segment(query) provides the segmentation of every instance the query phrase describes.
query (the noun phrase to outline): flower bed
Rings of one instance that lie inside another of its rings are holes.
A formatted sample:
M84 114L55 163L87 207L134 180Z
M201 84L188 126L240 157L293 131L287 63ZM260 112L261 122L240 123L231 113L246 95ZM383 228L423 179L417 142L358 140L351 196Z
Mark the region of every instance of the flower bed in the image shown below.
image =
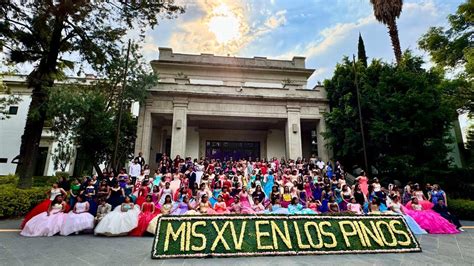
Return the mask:
M278 215L227 215L225 216L163 216L159 219L152 251L152 258L173 258L208 257L259 256L321 254L372 253L405 252L420 252L421 248L418 242L401 216L337 216L303 215L286 216Z

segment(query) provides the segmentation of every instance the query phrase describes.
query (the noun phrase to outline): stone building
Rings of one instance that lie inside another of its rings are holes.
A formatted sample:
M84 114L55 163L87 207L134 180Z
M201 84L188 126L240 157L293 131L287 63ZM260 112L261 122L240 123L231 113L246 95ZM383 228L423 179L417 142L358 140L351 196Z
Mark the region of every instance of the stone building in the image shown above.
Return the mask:
M313 153L325 160L330 159L324 138L320 134L326 130L323 114L329 110L325 89L320 86L310 89L306 88L308 78L313 74L314 69L305 68L305 57L295 57L291 60L274 60L263 57L243 58L206 54L196 55L175 53L169 48L159 48L159 59L151 62L152 69L159 75L159 83L149 91L150 95L140 108L135 149L137 153L141 151L153 170L163 153L171 154L172 159L176 156L198 158L203 157L224 159L249 157L256 158L287 158L310 157Z

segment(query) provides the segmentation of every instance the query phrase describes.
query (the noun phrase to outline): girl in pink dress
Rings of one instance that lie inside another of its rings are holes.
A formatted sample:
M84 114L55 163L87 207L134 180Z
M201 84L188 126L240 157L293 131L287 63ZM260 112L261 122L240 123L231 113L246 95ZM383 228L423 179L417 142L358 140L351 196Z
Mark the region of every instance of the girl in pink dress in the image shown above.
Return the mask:
M65 218L64 210L66 209L66 204L63 200L63 195L57 195L52 201L47 211L41 213L35 216L26 223L23 229L20 234L23 236L29 237L52 236L60 232L62 226Z
M219 195L217 199L217 202L214 206L214 211L218 214L228 214L230 213L228 209L227 211L227 206L222 196L223 195Z
M258 197L256 197L252 200L254 201L254 206L252 208L255 213L264 213L265 209L265 208L261 202L260 201Z
M417 198L413 196L410 210L407 207L404 211L416 221L422 229L424 229L431 234L454 234L460 232L456 228L456 226L452 224L437 213L431 209L425 210L419 202Z
M362 215L362 208L360 204L356 202L355 198L351 196L350 203L347 204L347 210L356 214Z
M247 191L247 188L244 186L239 194L240 204L241 202L242 207L246 208L250 208L251 210L251 204L249 200L249 195Z
M307 208L312 210L316 213L320 213L318 209L321 205L321 204L320 200L317 200L313 198L309 198L311 199L307 202Z
M417 198L419 204L422 206L423 210L430 210L435 205L428 200L427 200L424 194L419 185L420 184L415 184L414 188L413 196L412 198L415 197ZM411 209L412 203L412 201L409 201L405 206L406 208Z
M20 229L23 229L25 225L28 221L34 217L39 214L47 211L50 207L51 203L58 195L62 195L64 199L67 195L66 191L63 189L58 187L58 183L54 182L56 183L53 183L52 188L47 192L48 198L37 205L29 212L26 215L20 226ZM67 211L68 209L67 204L65 210Z
M356 182L357 180L363 193L367 196L368 192L368 180L367 176L366 176L364 171L361 171L361 175L356 178Z

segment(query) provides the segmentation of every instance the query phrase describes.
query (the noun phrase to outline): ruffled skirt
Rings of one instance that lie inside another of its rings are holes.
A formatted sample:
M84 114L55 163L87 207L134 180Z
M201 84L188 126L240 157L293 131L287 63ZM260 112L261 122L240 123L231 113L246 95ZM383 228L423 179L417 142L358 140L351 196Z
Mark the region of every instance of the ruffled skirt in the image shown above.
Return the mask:
M85 212L77 214L73 212L69 212L66 216L62 225L61 229L60 234L65 236L82 231L88 229L93 229L94 227L94 216L87 212Z
M47 212L42 212L29 220L25 225L23 229L20 234L23 236L32 237L48 236L49 237L54 235L60 232L63 223L66 215L63 212L51 213L48 217Z
M138 226L138 217L140 213L138 206L136 206L126 212L121 212L121 206L117 206L114 210L105 216L99 223L95 229L94 233L97 235L114 236L126 235L131 231Z

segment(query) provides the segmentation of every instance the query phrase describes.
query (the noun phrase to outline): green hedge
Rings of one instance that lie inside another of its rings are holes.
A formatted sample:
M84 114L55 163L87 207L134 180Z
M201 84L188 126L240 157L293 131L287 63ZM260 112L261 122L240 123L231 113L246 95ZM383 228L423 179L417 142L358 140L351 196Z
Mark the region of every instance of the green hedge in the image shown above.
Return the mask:
M448 206L451 212L461 219L470 220L474 221L474 201L466 199L448 199Z
M24 189L20 189L15 186L10 184L11 185L0 185L0 219L23 216L36 205L45 199L46 199L46 195L47 187Z
M18 183L19 179L16 175L12 174L11 174L4 176L0 176L0 185L4 185L9 184L16 186Z

